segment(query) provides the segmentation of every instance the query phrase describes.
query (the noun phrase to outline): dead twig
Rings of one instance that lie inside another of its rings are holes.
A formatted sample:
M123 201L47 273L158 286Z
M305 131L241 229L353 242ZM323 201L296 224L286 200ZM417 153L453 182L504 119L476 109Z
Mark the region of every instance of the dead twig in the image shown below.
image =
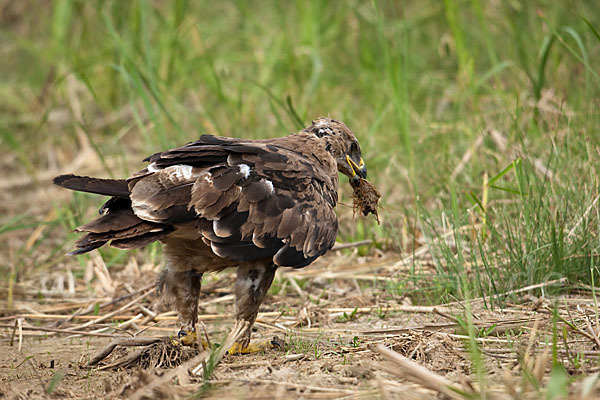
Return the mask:
M22 320L20 317L18 320L17 318L18 336L18 352L20 352L22 348L23 338L23 331Z
M118 309L112 312L108 313L97 319L90 321L78 326L73 328L73 330L80 330L83 328L88 327L93 325L111 318L113 316L129 308L143 299L148 296L152 292L148 291L147 292L131 301L125 305Z
M590 335L598 348L599 350L600 348L600 340L597 334L593 328L588 318L585 319L588 331L589 331Z
M434 307L432 311L435 314L439 315L456 323L458 323L457 319L453 316L451 315L446 312L442 311L435 307Z
M109 301L99 305L98 308L101 309L111 306L136 295L142 292L144 292L156 286L154 282L153 284L147 285L139 289L125 295L121 296ZM71 321L77 317L82 316L94 311L96 308L96 302L89 304L86 309L80 308L77 312L73 313L70 317L63 321L57 322L58 326ZM145 308L140 303L139 307L141 307L143 312Z
M15 337L18 324L18 320L15 320L15 323L14 323L11 335L10 343L10 347L14 346L14 339ZM7 327L10 327L10 325L7 325Z
M589 214L592 209L600 199L600 194L596 196L596 197L588 207L568 233L567 235L567 239L570 238L587 215Z
M306 384L282 381L270 380L264 379L260 379L236 378L236 381L240 381L244 382L265 384L280 385L306 391L337 393L351 394L355 394L359 392L359 390L353 390L340 388L326 387L314 386ZM206 383L217 384L231 383L233 380L207 380ZM376 392L370 391L363 391L366 393L374 393Z
M334 251L357 247L359 247L372 244L375 241L371 240L361 240L363 241L359 241L347 243L341 243L335 244L331 251Z
M94 354L91 358L87 365L92 366L97 364L104 359L118 346L124 346L128 347L133 346L146 346L165 340L165 338L147 338L120 338L113 341Z
M109 337L113 338L120 337L113 334L103 333L98 333L76 330L45 327L25 326L21 326L21 330L27 330L45 332L49 332L65 334L71 335L75 334L85 336ZM0 324L0 328L12 328L14 325L6 324ZM125 338L127 336L121 336Z
M467 150L464 154L462 158L455 168L451 175L451 179L455 179L462 171L471 158L473 153L476 152L483 143L485 135L485 131L484 133L480 134L472 145Z

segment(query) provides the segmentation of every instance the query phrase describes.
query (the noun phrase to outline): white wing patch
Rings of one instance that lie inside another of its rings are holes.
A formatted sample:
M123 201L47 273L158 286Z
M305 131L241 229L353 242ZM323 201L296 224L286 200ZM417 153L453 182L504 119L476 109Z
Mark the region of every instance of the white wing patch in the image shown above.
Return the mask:
M161 218L157 217L155 212L150 206L143 202L132 202L132 209L135 215L139 217L140 219L153 222L161 222Z
M189 165L178 164L165 168L165 171L169 171L169 175L173 178L175 178L178 180L189 180L193 178L192 169L193 167Z
M189 165L181 164L174 165L164 168L160 168L154 163L147 165L147 170L153 174L145 177L134 187L131 193L132 207L134 214L144 220L154 222L163 222L165 218L165 214L164 209L168 206L164 203L170 203L167 205L175 205L168 202L172 200L169 190L177 189L192 183L199 174L199 170Z
M213 184L213 178L211 173L207 171L201 173L198 179L201 179L208 184L211 185Z
M250 173L250 167L246 164L239 164L238 166L241 174L243 175L244 179L246 179L249 177Z
M271 194L275 193L274 192L274 188L273 183L269 180L265 180L265 182L270 191Z
M193 175L192 171L193 167L189 165L180 164L174 165L164 168L159 168L154 161L146 167L149 173L154 173L164 171L171 179L180 180L188 180L192 179Z
M149 172L151 172L152 173L160 171L160 168L157 167L155 162L152 163L147 166L148 173Z

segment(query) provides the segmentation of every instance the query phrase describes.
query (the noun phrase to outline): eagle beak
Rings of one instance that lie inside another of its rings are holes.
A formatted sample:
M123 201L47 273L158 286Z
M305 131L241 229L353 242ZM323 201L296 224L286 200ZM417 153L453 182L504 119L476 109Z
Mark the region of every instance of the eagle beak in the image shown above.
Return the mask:
M358 164L347 155L346 156L346 160L350 167L352 173L351 178L354 181L358 181L360 177L361 178L366 179L367 177L367 171L366 166L361 156L359 163Z

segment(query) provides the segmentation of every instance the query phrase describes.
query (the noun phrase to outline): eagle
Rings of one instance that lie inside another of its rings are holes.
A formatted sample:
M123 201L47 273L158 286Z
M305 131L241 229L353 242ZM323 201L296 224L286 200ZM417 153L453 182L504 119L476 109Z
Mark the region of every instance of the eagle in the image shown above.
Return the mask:
M77 241L71 255L83 254L107 244L120 249L137 249L159 240L164 246L165 265L157 281L157 288L164 302L176 310L181 334L195 333L198 316L198 301L203 273L236 267L235 295L236 319L247 327L236 344L242 351L249 348L251 331L259 309L279 267L304 268L334 246L339 225L335 211L338 198L339 172L348 176L352 185L368 176L358 140L354 134L343 122L328 118L319 118L300 131L280 138L255 140L205 135L181 147L157 153L146 158L148 166L126 179L107 179L63 174L53 179L55 184L68 189L111 197L99 209L100 217L74 229L87 234Z

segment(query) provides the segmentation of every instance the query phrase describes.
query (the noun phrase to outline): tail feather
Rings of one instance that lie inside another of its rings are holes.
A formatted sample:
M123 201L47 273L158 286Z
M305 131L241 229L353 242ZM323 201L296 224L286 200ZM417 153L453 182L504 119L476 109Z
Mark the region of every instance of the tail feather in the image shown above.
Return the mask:
M104 245L107 241L97 241L95 242L91 242L85 245L81 244L80 245L77 241L75 244L75 250L74 250L70 252L66 254L70 256L76 255L80 255L88 252L98 248Z
M115 196L127 198L130 196L127 180L105 179L83 176L69 175L61 175L54 178L53 183L57 185L68 189L85 192L110 196Z
M86 232L87 234L75 242L75 249L68 255L79 255L96 249L108 243L114 247L125 249L139 248L158 240L171 233L174 229L173 225L146 221L140 218L133 212L126 181L101 179L68 175L56 177L53 183L70 189L114 196L101 208L101 216L87 223L76 228L74 232Z
M75 242L75 250L68 255L76 255L85 253L100 247L109 242L111 246L123 249L128 249L139 248L151 243L162 238L171 233L174 229L172 226L152 223L146 221L118 230L111 230L103 232L91 232L81 238ZM76 229L77 232L89 231L84 225ZM105 216L98 219L105 218Z
M112 240L110 246L121 249L134 249L138 248L143 247L153 242L161 239L171 233L174 229L171 227L165 227L164 230L149 232L144 234L123 239Z
M102 216L76 228L75 232L88 232L98 234L103 234L126 230L132 227L140 224L144 221L135 215L130 207L129 209L123 209L111 210Z

